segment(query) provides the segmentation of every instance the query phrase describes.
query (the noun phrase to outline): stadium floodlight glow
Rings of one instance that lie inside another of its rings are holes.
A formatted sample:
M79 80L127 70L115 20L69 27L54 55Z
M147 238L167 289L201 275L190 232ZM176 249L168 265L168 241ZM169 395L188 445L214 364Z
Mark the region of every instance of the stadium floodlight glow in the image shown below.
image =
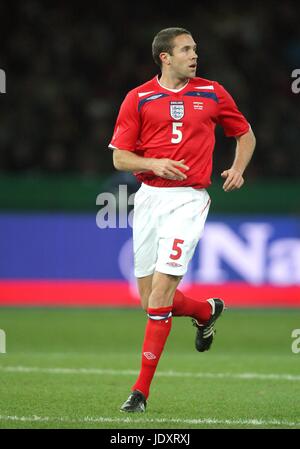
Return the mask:
M4 70L2 69L0 69L0 94L6 93L6 75Z

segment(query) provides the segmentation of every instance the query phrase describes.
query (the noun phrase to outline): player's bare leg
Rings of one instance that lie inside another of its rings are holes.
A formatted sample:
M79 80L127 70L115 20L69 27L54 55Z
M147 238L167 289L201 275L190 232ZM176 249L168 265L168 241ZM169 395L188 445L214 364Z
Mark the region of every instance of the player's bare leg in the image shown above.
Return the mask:
M152 289L152 285L153 275L152 273L151 275L139 278L137 278L137 281L139 293L141 300L141 305L144 310L147 311L148 307L149 299Z
M138 289L141 300L141 305L144 310L146 310L150 307L155 307L155 305L150 306L149 301L150 295L154 289L152 300L156 302L159 301L159 295L164 297L166 291L167 289L169 295L169 290L171 287L170 293L174 298L174 294L179 283L183 276L175 276L157 272L148 276L137 278ZM168 301L170 302L171 299L168 295ZM170 286L174 285L175 289Z
M180 281L183 278L180 276L175 276L158 272L155 272L153 276L152 283L152 288L151 293L149 297L149 307L152 308L164 307L168 307L172 306L174 294Z

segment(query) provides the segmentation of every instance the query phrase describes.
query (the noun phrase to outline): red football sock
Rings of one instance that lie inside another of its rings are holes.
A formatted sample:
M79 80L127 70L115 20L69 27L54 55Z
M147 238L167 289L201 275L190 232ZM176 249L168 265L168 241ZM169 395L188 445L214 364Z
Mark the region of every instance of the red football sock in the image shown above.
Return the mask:
M146 398L149 396L150 385L164 347L166 341L171 329L172 321L172 306L167 307L151 308L147 310L149 318L146 327L144 341L142 351L142 360L140 373L138 378L131 390L138 390L143 393Z
M212 309L210 303L205 300L196 300L185 296L181 291L177 289L174 296L173 303L172 316L188 316L196 319L200 325L201 324L205 323L211 316Z

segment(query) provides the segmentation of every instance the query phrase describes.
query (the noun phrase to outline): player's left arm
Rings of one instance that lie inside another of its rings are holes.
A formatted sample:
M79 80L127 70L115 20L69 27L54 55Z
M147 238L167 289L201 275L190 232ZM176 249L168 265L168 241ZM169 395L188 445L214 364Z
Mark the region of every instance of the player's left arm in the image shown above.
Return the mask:
M233 98L226 90L223 86L216 82L213 82L217 96L218 110L217 122L222 126L227 137L235 137L237 142L234 161L229 169L223 171L221 175L225 180L222 188L227 192L241 188L244 183L243 174L253 154L256 142L254 134L249 123L244 116L239 110Z
M252 157L255 148L256 142L255 136L250 126L250 128L248 132L240 136L235 136L237 144L236 143L235 157L232 166L228 169L223 171L221 175L225 180L223 187L224 191L227 192L237 189L241 188L244 182L243 174L246 168Z

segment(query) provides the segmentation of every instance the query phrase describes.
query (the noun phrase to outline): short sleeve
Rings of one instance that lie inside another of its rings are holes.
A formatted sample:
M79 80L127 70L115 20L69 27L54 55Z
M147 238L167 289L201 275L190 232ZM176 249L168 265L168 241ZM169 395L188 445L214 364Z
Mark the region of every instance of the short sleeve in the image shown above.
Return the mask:
M239 110L236 104L231 95L227 92L223 86L218 83L216 83L218 99L219 99L219 111L217 119L217 123L218 123L222 126L227 137L239 136L249 132L250 126L248 122L244 116Z
M115 126L113 136L108 148L116 148L131 151L135 151L136 147L136 143L138 139L140 131L140 119L139 115L137 102L136 98L136 94L134 91L130 91L125 98L120 108Z

